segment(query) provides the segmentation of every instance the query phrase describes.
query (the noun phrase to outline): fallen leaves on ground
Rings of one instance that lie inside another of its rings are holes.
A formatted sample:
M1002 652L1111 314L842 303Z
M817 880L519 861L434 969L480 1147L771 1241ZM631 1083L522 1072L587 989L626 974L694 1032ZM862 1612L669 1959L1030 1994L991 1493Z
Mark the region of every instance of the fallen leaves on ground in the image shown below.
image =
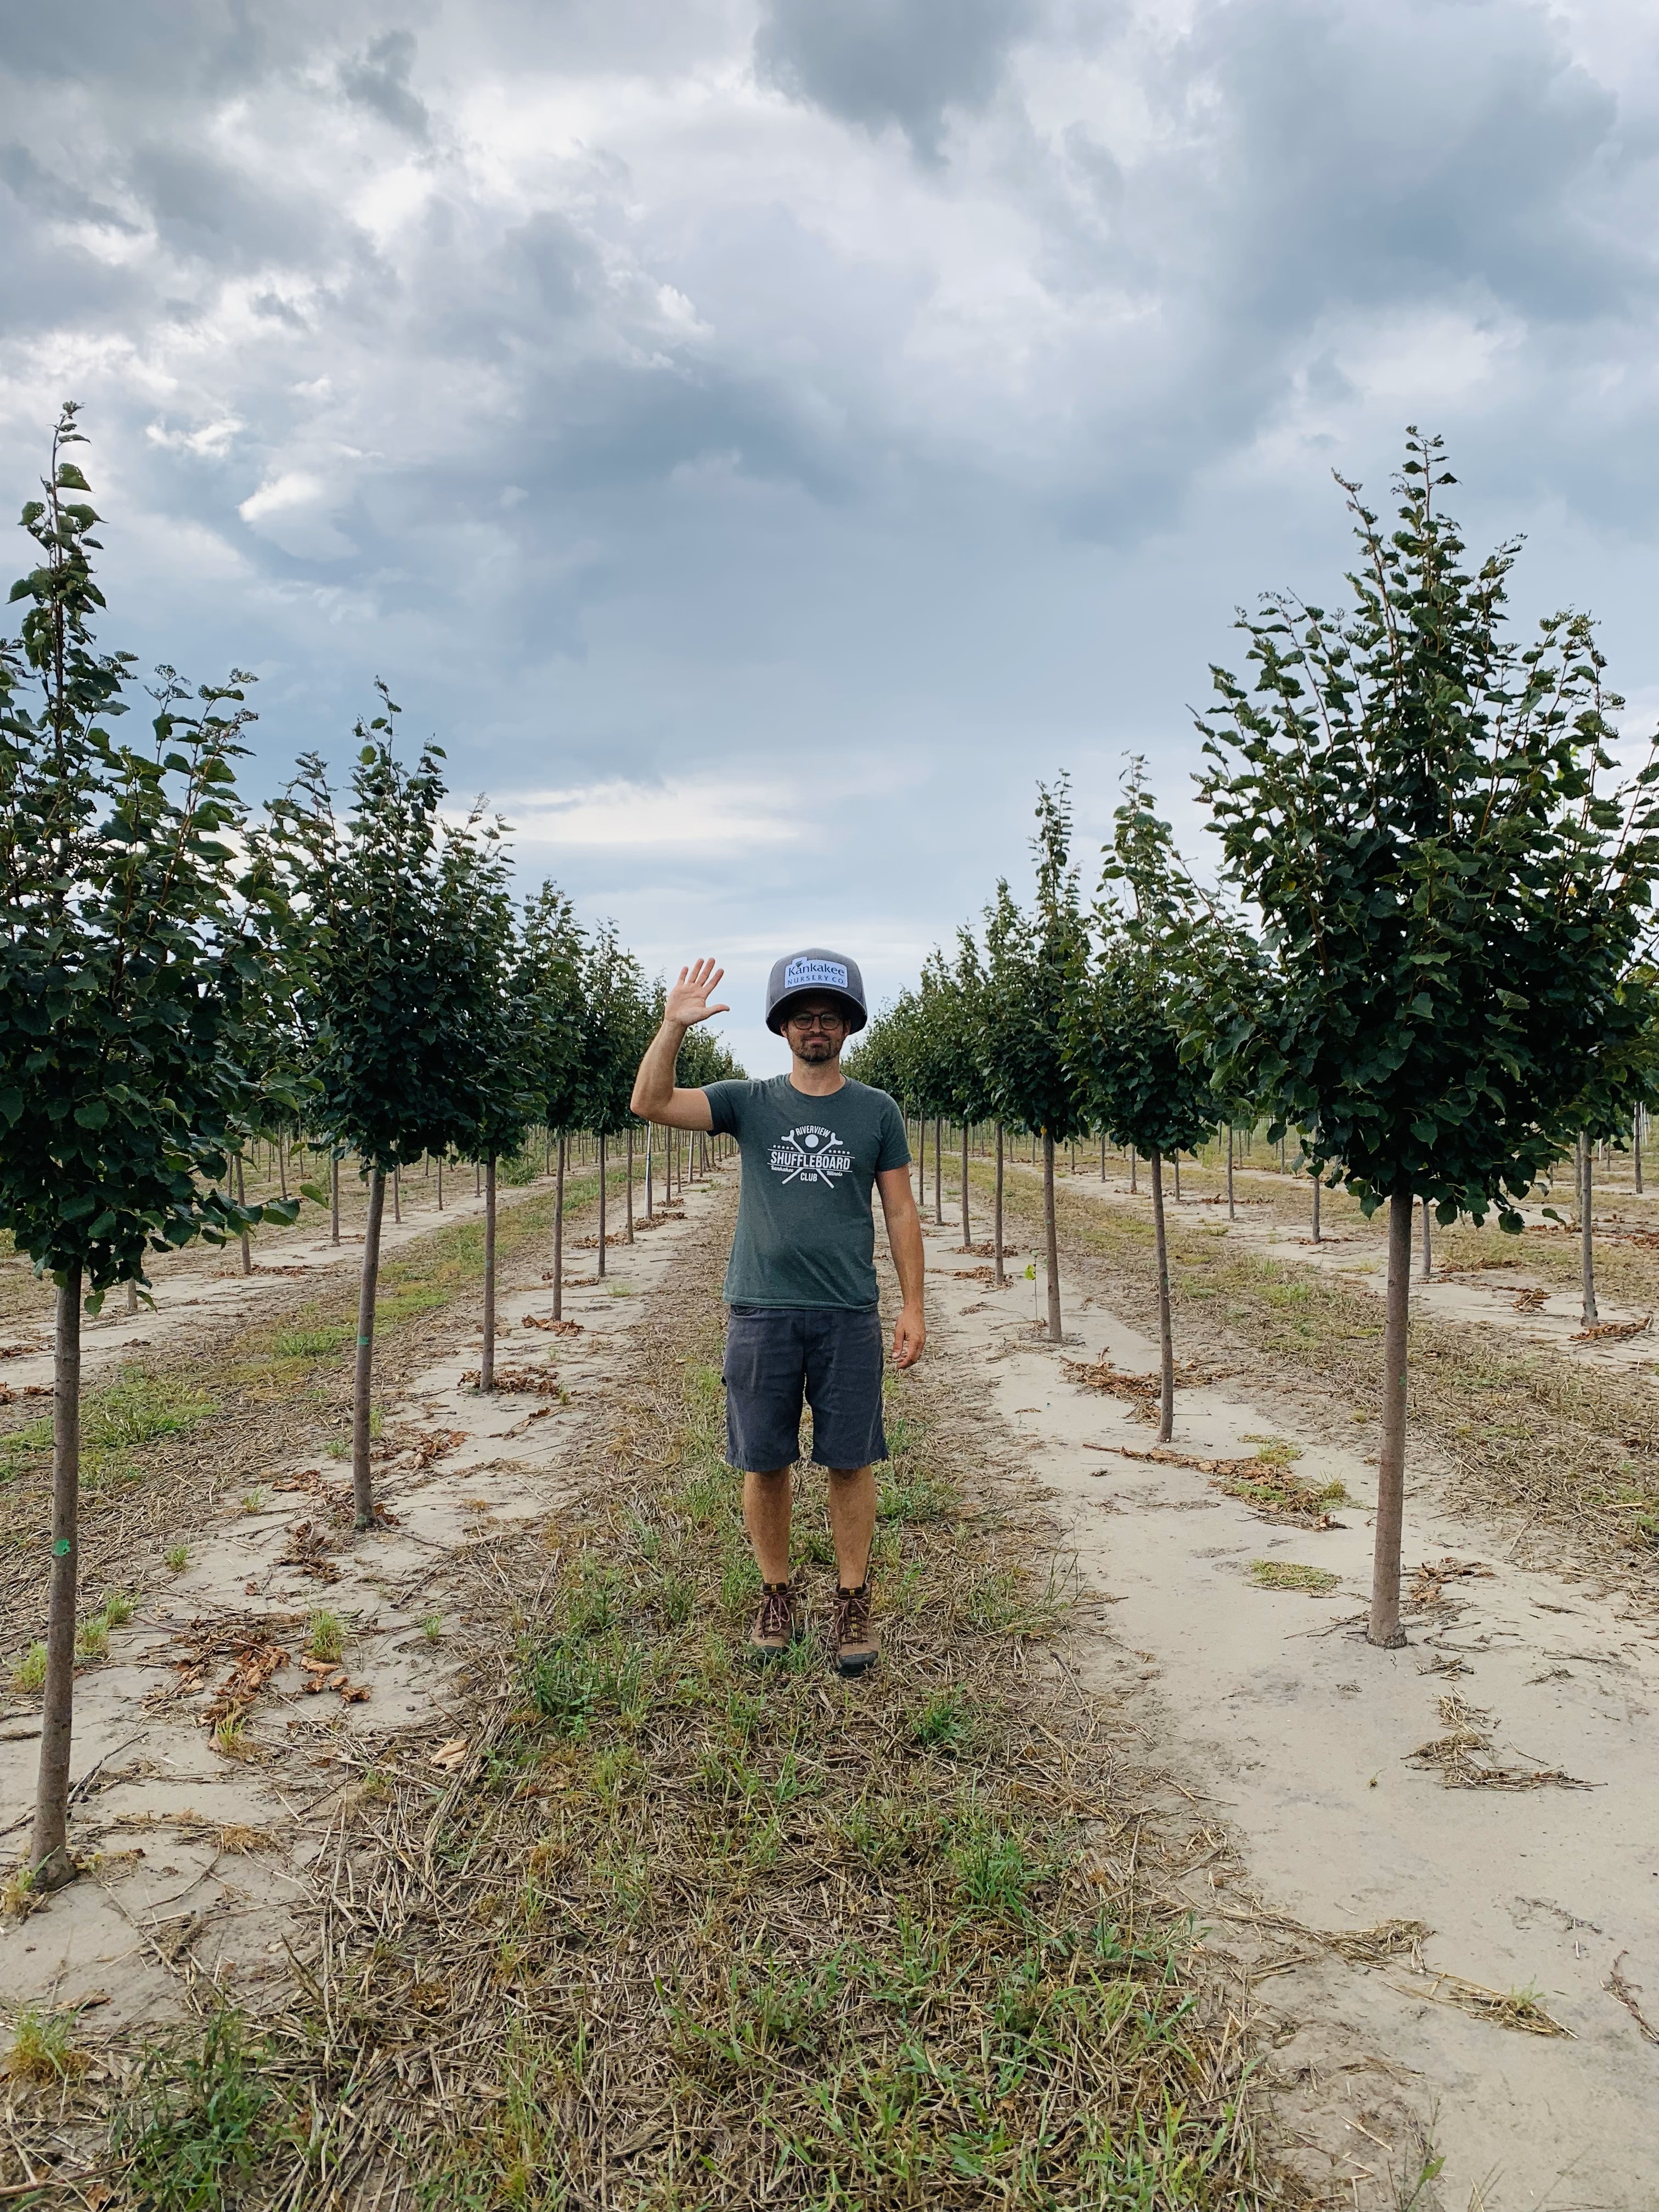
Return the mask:
M1601 1322L1590 1325L1573 1334L1568 1340L1574 1342L1613 1342L1630 1340L1648 1331L1654 1318L1650 1314L1638 1320Z
M1183 1452L1170 1446L1155 1446L1143 1450L1121 1445L1115 1448L1123 1457L1139 1462L1190 1468L1204 1473L1213 1486L1255 1507L1264 1517L1323 1531L1342 1525L1333 1520L1328 1507L1351 1502L1340 1480L1317 1486L1303 1481L1291 1472L1287 1450L1267 1451L1248 1457L1220 1458Z
M1497 1761L1492 1713L1471 1705L1455 1691L1444 1693L1438 1700L1440 1720L1448 1733L1422 1745L1408 1756L1406 1763L1437 1772L1446 1788L1488 1788L1516 1790L1547 1786L1583 1789L1592 1786L1558 1768L1504 1765Z
M499 1367L495 1373L494 1389L496 1394L527 1395L559 1398L564 1394L556 1373L550 1370L506 1367ZM470 1370L461 1375L461 1382L477 1384L479 1380L479 1370Z
M583 1333L583 1325L574 1321L559 1318L526 1315L521 1317L520 1325L525 1328L539 1330L560 1335L573 1335Z

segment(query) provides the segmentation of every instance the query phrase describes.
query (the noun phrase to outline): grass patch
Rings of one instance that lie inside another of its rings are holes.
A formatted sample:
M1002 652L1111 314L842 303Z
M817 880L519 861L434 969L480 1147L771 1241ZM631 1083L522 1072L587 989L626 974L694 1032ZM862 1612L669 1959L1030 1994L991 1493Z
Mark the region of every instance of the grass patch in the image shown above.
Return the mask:
M25 1695L39 1695L43 1691L46 1674L47 1649L46 1643L36 1641L14 1662L10 1671L11 1685L15 1691Z
M468 1760L404 1761L354 1814L357 1863L395 1853L399 1905L369 1926L343 1895L319 1933L350 2009L294 2038L295 2059L319 2108L341 2103L346 2066L380 2067L389 2038L423 2087L422 2045L439 2061L444 2094L408 2094L399 2081L352 2103L360 2156L378 2145L431 2211L617 2202L678 2212L899 2212L902 2207L1135 2207L1155 2212L1258 2212L1270 2193L1256 2175L1243 2050L1219 1992L1212 2011L1190 1924L1160 1899L1156 1836L1122 1792L1112 1748L1019 1657L1018 1639L1054 1632L1064 1607L1029 1561L1030 1531L955 1510L963 1446L954 1378L907 1377L884 1480L907 1504L882 1522L882 1665L854 1684L834 1677L817 1633L763 1673L745 1663L737 1601L752 1572L724 1444L710 1254L695 1320L669 1305L664 1325L641 1332L629 1378L542 1547L526 1537L496 1553L471 1603L523 1617L506 1709L494 1702L495 1663L478 1667L483 1700L456 1716ZM797 1480L796 1553L816 1623L832 1577L811 1556L824 1519L823 1478L809 1468ZM274 2202L300 2185L274 2154L259 2187Z
M14 2026L12 2045L5 2057L5 2071L13 2081L48 2087L76 2080L89 2068L90 2058L74 2046L76 2015L71 2012L54 2013L30 2006L21 2012Z
M182 1378L137 1366L124 1370L114 1383L82 1392L81 1480L90 1492L121 1487L139 1479L140 1470L131 1464L131 1455L163 1438L187 1431L214 1410L212 1398ZM25 1474L43 1475L48 1472L52 1448L52 1424L50 1417L26 1424L0 1440L0 1483Z
M270 2056L233 2011L211 2014L198 2039L182 2035L147 2046L139 2061L134 2088L115 2113L110 2146L125 2179L146 2212L216 2212L241 2202L241 2192L274 2139L283 2133L281 2104L264 2075Z
M1267 1590L1291 1590L1316 1595L1327 1594L1340 1585L1342 1577L1328 1570L1292 1562L1258 1559L1250 1563L1249 1576L1254 1586Z

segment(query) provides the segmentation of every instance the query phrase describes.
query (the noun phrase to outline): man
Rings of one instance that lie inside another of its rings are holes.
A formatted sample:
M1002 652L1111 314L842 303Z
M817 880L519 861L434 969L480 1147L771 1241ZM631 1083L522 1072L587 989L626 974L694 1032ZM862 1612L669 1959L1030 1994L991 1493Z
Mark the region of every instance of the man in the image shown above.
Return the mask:
M868 1018L857 963L817 947L775 963L769 981L766 1021L790 1046L790 1072L767 1080L725 1081L691 1090L675 1087L676 1055L690 1027L729 1008L709 1001L724 973L708 958L684 969L666 997L665 1020L642 1060L631 1098L634 1114L657 1123L733 1135L743 1163L739 1212L723 1296L730 1310L726 1359L729 1461L744 1473L744 1516L763 1584L750 1649L763 1662L783 1654L799 1633L790 1584L791 1471L799 1454L802 1401L813 1410L813 1462L828 1468L830 1513L839 1577L832 1623L833 1662L842 1674L862 1674L878 1658L869 1573L878 1502L872 1463L888 1455L881 1418L883 1350L873 1260L872 1185L879 1193L902 1299L892 1340L895 1365L912 1366L925 1345L923 1241L910 1188L904 1121L892 1098L842 1073L844 1041Z

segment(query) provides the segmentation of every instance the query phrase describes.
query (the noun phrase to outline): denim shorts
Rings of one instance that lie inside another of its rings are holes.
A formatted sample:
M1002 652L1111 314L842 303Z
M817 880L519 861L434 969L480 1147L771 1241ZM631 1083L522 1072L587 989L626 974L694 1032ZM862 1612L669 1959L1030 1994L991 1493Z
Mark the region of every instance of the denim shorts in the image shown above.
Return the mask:
M793 1465L800 1455L799 1430L804 1401L813 1415L812 1463L846 1471L888 1457L882 1419L883 1332L878 1312L839 1308L793 1309L735 1306L731 1308L723 1370L726 1390L728 1459L738 1469L764 1473Z

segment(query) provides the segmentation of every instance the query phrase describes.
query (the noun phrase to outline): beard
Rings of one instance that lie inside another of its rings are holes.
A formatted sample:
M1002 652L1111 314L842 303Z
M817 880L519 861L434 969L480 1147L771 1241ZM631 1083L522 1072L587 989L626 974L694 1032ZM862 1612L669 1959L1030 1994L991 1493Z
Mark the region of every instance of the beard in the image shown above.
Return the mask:
M814 1033L805 1039L798 1048L799 1056L805 1061L817 1063L833 1057L836 1048L836 1045L820 1033Z

